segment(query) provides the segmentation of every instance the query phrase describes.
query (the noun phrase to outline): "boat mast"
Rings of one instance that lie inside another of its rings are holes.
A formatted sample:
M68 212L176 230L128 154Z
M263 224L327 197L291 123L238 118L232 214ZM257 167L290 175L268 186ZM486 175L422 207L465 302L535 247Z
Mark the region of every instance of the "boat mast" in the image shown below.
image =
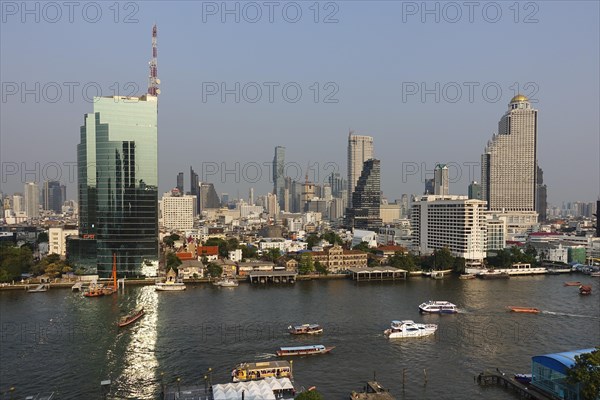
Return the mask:
M117 279L116 260L116 253L113 253L113 262L112 271L113 283L113 287L114 291L117 291Z

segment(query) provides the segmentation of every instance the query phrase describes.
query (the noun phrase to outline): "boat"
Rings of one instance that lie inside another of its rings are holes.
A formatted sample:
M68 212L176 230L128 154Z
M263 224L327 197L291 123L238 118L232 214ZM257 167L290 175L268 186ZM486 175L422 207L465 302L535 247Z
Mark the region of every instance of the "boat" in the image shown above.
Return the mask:
M515 374L514 377L515 380L521 383L526 385L530 383L532 379L532 374Z
M294 335L309 334L319 334L323 333L323 329L320 325L316 324L305 324L301 325L291 326L288 327L288 331L289 333Z
M118 325L120 327L124 327L134 322L140 318L145 314L143 306L139 306L129 314L120 318Z
M117 292L117 280L116 257L116 253L113 253L113 260L112 273L113 287L102 285L104 284L99 284L95 281L92 282L88 288L83 294L86 297L99 297L104 296L111 295Z
M509 274L505 272L501 272L498 270L489 270L487 271L478 273L477 276L478 277L482 279L509 279L510 275Z
M566 282L565 281L564 286L581 286L581 282L577 281L572 281L570 282Z
M385 330L384 333L389 339L399 338L418 337L422 337L431 335L435 333L438 326L435 324L426 324L416 323L411 320L401 320L403 321L393 320L391 324L390 328Z
M325 354L331 352L335 347L326 347L323 345L309 345L307 346L285 347L281 347L280 350L276 351L277 356L281 357L301 355L306 355Z
M239 285L238 281L230 278L226 278L213 282L213 285L223 287L235 287L239 286Z
M512 312L525 313L536 313L536 314L540 312L540 310L536 308L532 307L523 307L511 306L506 307Z
M592 287L588 285L583 285L579 286L579 293L582 295L590 295L592 292Z
M444 277L444 271L432 271L430 275L431 278L436 280L443 279Z
M476 277L476 275L474 274L461 274L459 277L459 279L464 280L475 279Z
M518 275L526 275L545 274L549 271L544 267L533 267L528 263L515 263L509 268L496 268L495 271L501 273L506 273L511 276Z
M182 291L187 289L184 283L177 279L177 275L172 267L167 274L165 282L155 282L155 291Z
M269 362L243 363L239 364L232 370L231 374L233 382L240 382L264 379L269 377L282 378L292 378L292 371L291 364L287 361L267 361Z
M591 272L590 275L590 277L600 277L600 272Z
M27 292L30 293L36 293L45 292L48 290L49 286L49 285L44 284L40 284L34 288L28 289Z
M419 311L422 313L432 313L443 314L458 313L457 306L447 301L436 301L430 300L419 305Z

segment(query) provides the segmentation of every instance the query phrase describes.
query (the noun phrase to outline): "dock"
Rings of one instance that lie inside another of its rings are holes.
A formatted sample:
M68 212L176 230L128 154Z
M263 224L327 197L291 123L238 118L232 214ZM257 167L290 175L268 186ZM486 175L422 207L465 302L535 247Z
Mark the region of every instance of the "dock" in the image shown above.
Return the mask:
M80 282L76 282L72 287L71 290L75 292L76 291L81 291L83 286L83 282L79 281Z
M358 282L363 281L386 281L405 280L407 277L408 271L390 267L355 267L347 269L351 274L353 280Z
M384 389L377 381L369 381L364 388L364 392L352 392L350 396L350 400L394 400L395 398L390 394L388 390Z
M297 274L296 272L282 271L253 271L248 274L250 283L264 283L262 284L271 283L294 283L296 280Z
M554 399L538 391L532 386L523 384L517 381L511 376L500 373L481 372L475 379L480 386L485 386L494 385L502 387L507 390L511 390L517 394L522 399L545 400L552 400Z

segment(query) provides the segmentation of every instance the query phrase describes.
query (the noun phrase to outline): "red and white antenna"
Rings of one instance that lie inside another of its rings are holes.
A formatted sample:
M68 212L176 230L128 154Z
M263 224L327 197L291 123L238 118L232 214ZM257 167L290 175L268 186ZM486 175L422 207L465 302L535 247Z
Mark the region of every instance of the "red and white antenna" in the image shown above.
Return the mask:
M160 94L160 90L157 86L160 84L160 80L157 76L157 27L155 23L152 30L152 58L149 64L150 73L149 77L149 81L148 94L155 96L157 96Z

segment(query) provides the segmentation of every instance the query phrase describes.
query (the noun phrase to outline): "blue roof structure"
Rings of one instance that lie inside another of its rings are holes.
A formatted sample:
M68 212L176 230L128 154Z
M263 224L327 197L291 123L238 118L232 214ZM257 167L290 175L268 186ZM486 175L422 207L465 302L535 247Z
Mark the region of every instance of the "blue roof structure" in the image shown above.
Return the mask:
M590 353L597 349L593 348L589 348L587 349L575 350L566 352L542 355L532 357L532 361L536 363L540 364L546 367L566 375L567 369L573 367L575 364L575 356L577 356L586 353Z

